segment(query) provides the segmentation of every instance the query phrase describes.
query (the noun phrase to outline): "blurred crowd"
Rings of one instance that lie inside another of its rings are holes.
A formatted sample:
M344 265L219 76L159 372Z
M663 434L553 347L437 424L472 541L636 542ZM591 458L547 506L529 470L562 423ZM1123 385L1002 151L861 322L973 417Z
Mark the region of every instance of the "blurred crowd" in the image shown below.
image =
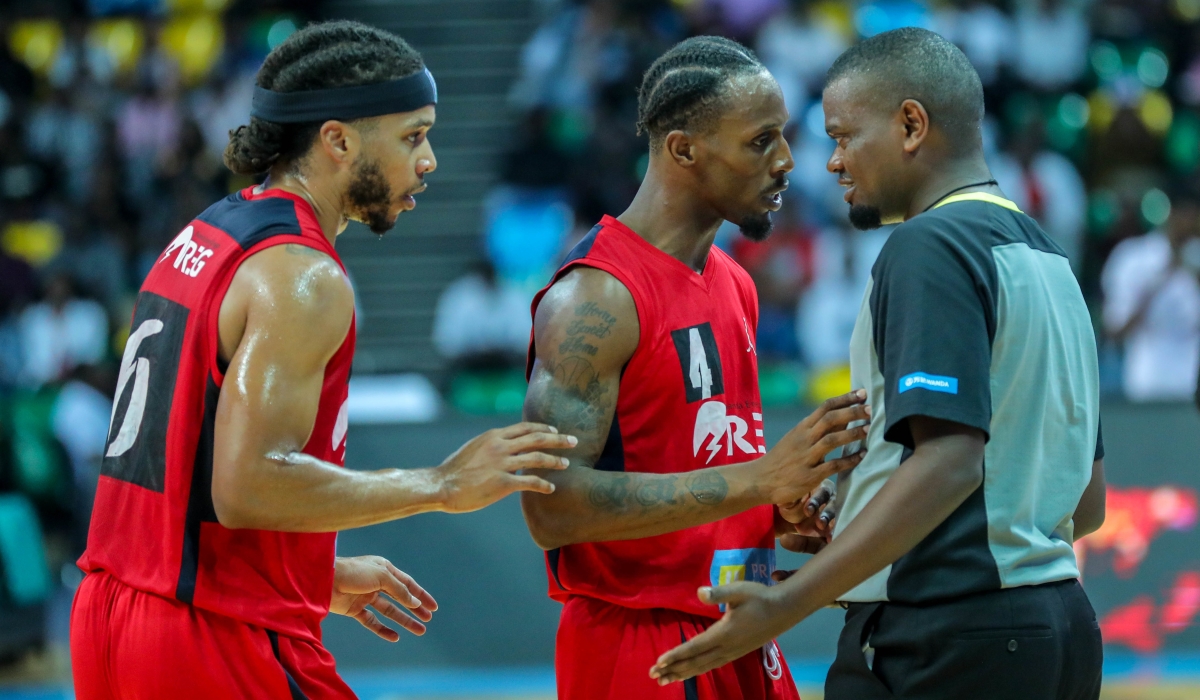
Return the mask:
M524 48L509 102L522 114L519 140L502 167L503 184L488 196L485 230L489 263L450 289L439 308L439 328L504 315L495 335L475 334L470 348L434 334L442 352L463 363L474 357L521 357L526 336L499 330L530 323L520 300L530 298L568 247L605 213L619 214L631 200L647 164L646 140L635 133L637 87L646 68L664 50L689 34L714 33L736 38L755 50L780 83L792 118L787 132L796 164L772 239L750 244L730 226L718 233L718 243L748 269L758 285L762 310L758 332L764 402L819 398L848 387L847 344L871 266L889 231L856 232L848 227L842 193L824 166L833 146L824 132L820 95L826 69L854 40L901 26L922 26L942 33L962 48L983 78L988 115L984 137L991 168L1004 191L1065 250L1095 316L1105 391L1138 401L1187 400L1196 390L1200 356L1200 190L1196 189L1200 150L1200 0L544 0L544 20Z
M250 184L231 175L220 161L229 130L245 122L255 71L268 51L301 24L312 3L234 3L221 0L35 0L0 7L0 492L15 491L30 499L48 532L49 559L56 568L81 551L101 452L106 442L112 395L136 289L165 245L196 214L232 190Z
M762 305L758 340L765 403L817 399L846 387L848 341L869 271L889 232L849 229L840 190L824 165L833 145L824 133L820 94L826 67L854 40L899 26L920 25L941 32L964 48L983 78L988 111L985 138L992 169L1004 190L1064 248L1094 312L1106 391L1138 401L1181 400L1196 391L1200 339L1200 0L535 0L541 23L523 48L509 100L520 125L500 166L500 184L486 194L481 232L486 254L475 269L445 290L438 304L433 343L452 365L459 398L504 396L506 410L519 407L528 330L528 301L567 249L605 213L619 214L631 200L647 164L646 138L635 133L637 89L645 68L669 46L688 35L718 32L752 46L779 81L792 117L787 132L796 163L774 237L752 244L727 225L717 239L755 277ZM65 541L79 544L81 516L72 504L99 464L134 291L173 233L211 202L248 183L220 165L228 131L246 119L254 72L267 52L315 13L317 1L236 2L232 0L32 0L0 10L0 489L27 492L45 513L62 512Z

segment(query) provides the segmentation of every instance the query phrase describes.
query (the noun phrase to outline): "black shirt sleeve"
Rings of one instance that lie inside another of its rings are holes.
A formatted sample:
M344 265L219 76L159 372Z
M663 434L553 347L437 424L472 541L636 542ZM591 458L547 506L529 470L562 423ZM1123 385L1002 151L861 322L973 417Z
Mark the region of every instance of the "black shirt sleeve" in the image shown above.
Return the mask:
M995 273L987 243L976 236L955 235L938 217L921 216L899 227L885 246L873 271L874 284L871 301L875 344L885 385L886 426L884 439L914 448L907 418L918 415L941 419L977 428L990 435L991 404L990 383L991 346L995 331Z
M1094 460L1097 461L1103 459L1105 455L1102 430L1102 419L1098 421L1096 449Z

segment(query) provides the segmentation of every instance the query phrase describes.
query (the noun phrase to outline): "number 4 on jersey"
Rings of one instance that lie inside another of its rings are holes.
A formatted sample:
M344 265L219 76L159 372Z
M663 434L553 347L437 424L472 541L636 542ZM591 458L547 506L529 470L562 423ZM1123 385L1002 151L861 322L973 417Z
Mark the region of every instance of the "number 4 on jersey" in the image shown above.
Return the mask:
M700 389L702 399L712 398L712 373L698 328L690 328L689 333L690 355L689 361L691 385L692 389Z
M670 332L677 352L683 374L683 383L688 403L705 400L724 393L722 364L710 322Z

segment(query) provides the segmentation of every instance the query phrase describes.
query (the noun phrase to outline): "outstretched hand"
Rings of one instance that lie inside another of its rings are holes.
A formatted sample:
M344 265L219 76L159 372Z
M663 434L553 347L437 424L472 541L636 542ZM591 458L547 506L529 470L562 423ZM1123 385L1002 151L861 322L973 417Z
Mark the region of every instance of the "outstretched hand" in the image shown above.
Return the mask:
M738 582L714 588L702 587L697 591L701 602L714 605L723 604L727 605L725 615L702 633L661 656L650 670L650 676L661 685L685 680L729 663L762 646L789 628L793 622L784 614L782 601L773 594L773 589L755 582Z
M872 409L865 403L867 396L866 391L858 390L826 401L784 436L761 460L770 465L772 492L772 501L776 503L792 503L802 499L830 476L853 468L865 458L866 451L861 449L851 454L827 460L826 456L837 449L866 439Z
M526 491L547 494L554 492L554 485L542 477L530 474L518 474L523 470L562 470L568 466L567 458L546 453L552 451L569 450L578 444L577 437L559 434L555 427L533 422L522 422L508 427L491 430L469 441L437 467L442 495L442 508L445 512L461 513L479 510L515 492Z
M424 623L430 621L438 606L435 600L408 575L398 569L385 558L377 556L336 558L333 592L329 612L354 618L381 638L391 642L399 641L399 633L382 623L376 613L396 622L400 627L416 635L423 635L426 630ZM416 619L403 610L408 609Z

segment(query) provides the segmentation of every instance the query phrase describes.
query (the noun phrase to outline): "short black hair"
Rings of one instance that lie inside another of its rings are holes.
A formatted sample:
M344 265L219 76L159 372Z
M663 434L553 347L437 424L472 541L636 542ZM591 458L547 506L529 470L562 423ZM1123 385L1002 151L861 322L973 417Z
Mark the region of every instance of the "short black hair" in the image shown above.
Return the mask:
M929 114L932 123L949 135L955 146L970 147L981 143L981 127L984 114L984 100L982 83L976 71L964 53L952 43L936 33L916 27L906 27L885 32L863 40L846 51L833 63L826 76L825 87L846 76L861 75L871 80L871 92L894 109L907 99L913 99L921 103Z
M712 123L722 104L730 78L740 75L757 73L766 69L752 50L735 41L716 36L696 36L678 43L657 59L645 73L638 95L638 133L648 132L652 149L656 149L670 131L681 129L704 129Z
M402 39L394 34L354 21L333 21L312 24L294 33L269 53L256 76L256 85L278 92L289 92L380 83L408 76L425 69L421 55ZM250 175L264 173L277 163L293 164L307 153L322 123L282 124L251 117L249 124L232 131L224 155L225 164L235 173Z

